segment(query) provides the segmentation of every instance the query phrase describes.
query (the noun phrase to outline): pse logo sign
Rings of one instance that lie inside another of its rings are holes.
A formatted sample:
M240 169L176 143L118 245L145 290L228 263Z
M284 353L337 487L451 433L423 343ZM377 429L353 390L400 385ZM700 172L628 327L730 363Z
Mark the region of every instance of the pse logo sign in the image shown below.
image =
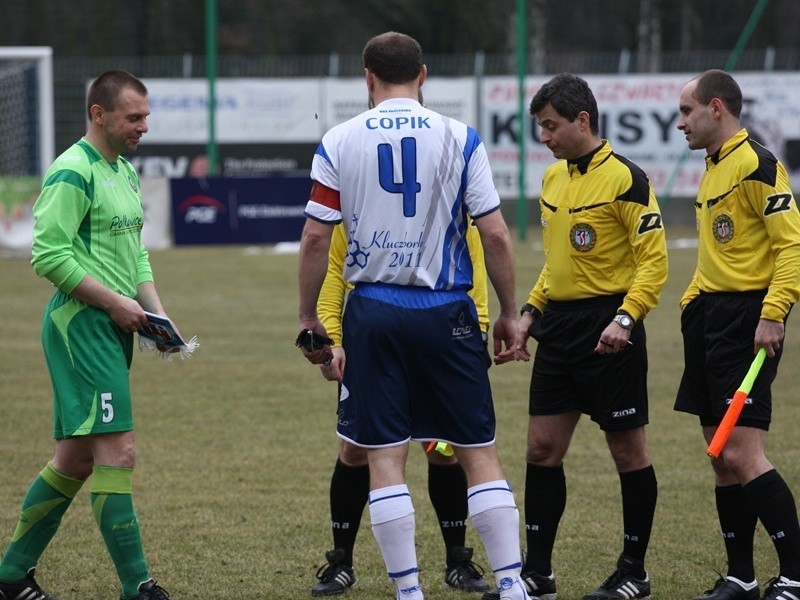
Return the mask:
M178 212L183 215L183 221L188 224L215 224L220 216L225 214L227 210L226 206L222 203L214 198L206 195L198 194L186 198L178 207Z

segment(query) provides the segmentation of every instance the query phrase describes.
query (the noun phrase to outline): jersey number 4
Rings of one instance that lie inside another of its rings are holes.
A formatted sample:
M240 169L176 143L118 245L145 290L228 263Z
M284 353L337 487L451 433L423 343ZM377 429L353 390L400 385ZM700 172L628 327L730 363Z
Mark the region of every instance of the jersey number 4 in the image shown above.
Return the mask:
M401 139L401 153L400 157L402 178L398 183L394 181L394 154L391 144L378 144L378 160L379 182L382 188L390 193L401 194L403 198L403 217L413 217L416 212L416 196L421 190L421 186L417 179L417 162L416 139L411 137Z

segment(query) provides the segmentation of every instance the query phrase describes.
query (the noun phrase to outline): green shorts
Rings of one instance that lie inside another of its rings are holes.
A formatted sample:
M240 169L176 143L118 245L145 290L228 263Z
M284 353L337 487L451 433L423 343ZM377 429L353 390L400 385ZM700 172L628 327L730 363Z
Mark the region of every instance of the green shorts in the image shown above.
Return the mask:
M42 342L54 393L54 439L62 439L76 436L133 430L133 425L129 374L133 349L133 334L122 331L105 311L85 304L58 290L45 308L42 326Z

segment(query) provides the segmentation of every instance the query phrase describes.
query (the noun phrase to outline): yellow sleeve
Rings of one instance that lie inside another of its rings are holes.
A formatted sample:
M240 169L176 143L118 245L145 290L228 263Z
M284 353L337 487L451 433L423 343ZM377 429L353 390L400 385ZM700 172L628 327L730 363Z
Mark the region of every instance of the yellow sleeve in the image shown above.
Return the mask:
M490 319L488 309L488 280L482 245L479 233L473 221L470 219L466 235L466 239L473 267L473 287L469 293L476 307L480 326L482 332L488 331Z
M546 262L534 286L531 290L526 303L536 308L538 311L543 312L547 305L548 301L547 296L544 291L547 280L547 265Z
M668 275L668 257L665 232L662 219L652 186L649 191L649 205L645 207L633 202L618 202L621 219L626 223L634 262L634 272L633 281L620 308L637 320L643 319L651 310L657 306Z
M800 300L800 212L793 196L785 170L779 165L777 181L774 187L755 181L742 182L742 186L752 190L747 196L754 211L761 216L769 239L771 253L774 257L774 266L767 293L762 305L761 318L779 322L785 319L794 304Z
M689 285L679 301L679 305L681 309L685 308L688 304L700 294L700 290L698 284L697 285L696 272Z
M342 346L342 317L346 292L349 287L342 274L347 247L347 240L344 225L340 223L334 227L329 252L327 273L321 289L317 305L318 315L329 336L334 340L334 346Z

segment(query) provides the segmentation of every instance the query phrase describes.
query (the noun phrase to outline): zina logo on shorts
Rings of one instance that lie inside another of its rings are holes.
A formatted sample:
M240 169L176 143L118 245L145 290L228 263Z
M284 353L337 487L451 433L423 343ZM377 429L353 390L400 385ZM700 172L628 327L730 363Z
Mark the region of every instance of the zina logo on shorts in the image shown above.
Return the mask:
M616 411L612 411L612 418L620 418L634 415L637 413L636 408L630 407L632 408L627 408L622 410Z

